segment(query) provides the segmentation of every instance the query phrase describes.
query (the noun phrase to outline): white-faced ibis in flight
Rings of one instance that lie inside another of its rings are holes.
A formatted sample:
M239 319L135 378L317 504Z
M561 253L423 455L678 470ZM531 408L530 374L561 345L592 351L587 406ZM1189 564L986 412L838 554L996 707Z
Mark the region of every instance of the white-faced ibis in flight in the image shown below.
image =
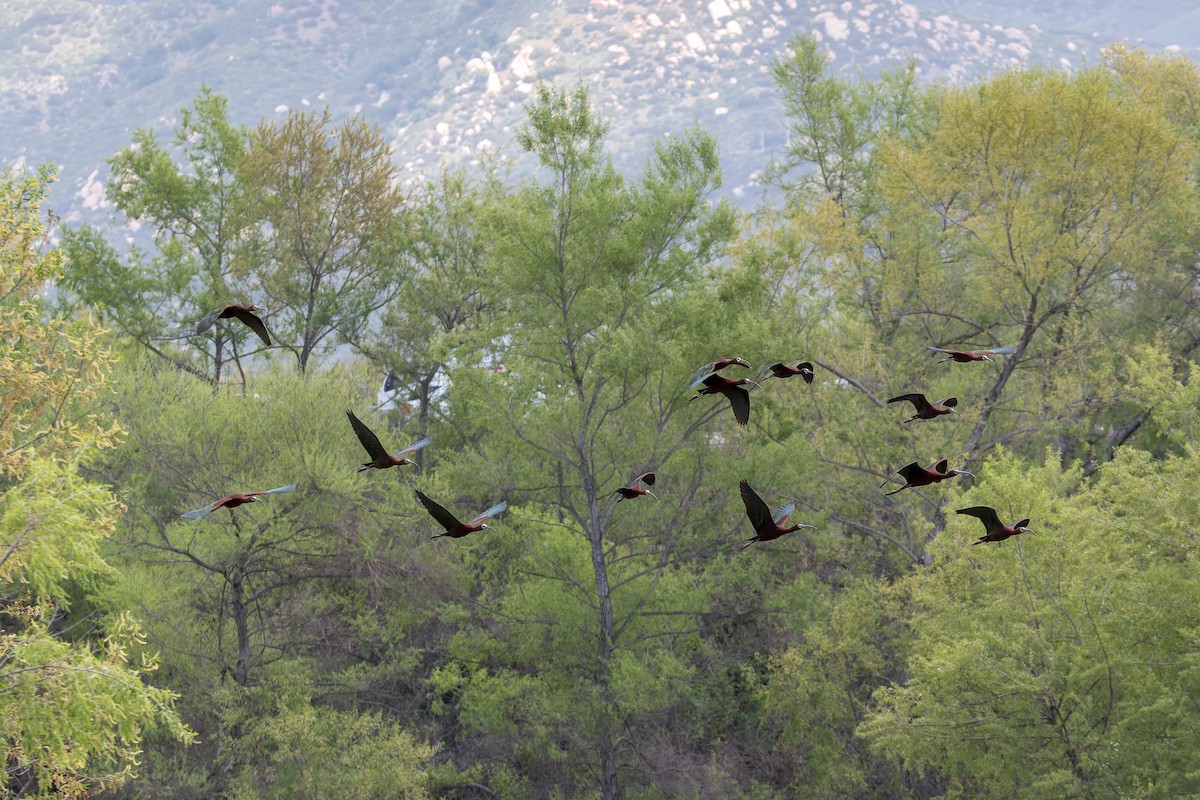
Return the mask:
M787 378L798 374L807 384L811 384L814 378L813 365L809 362L800 362L793 364L786 364L781 361L775 361L764 366L755 379L761 382L768 373L777 378Z
M888 403L907 401L914 405L916 412L914 416L904 421L906 423L919 419L933 419L938 416L953 413L957 413L955 407L958 401L955 397L949 397L935 404L929 402L923 394L917 393L911 393L902 395L889 399Z
M1020 520L1010 526L1002 524L997 513L993 508L984 506L977 506L959 510L955 513L973 516L981 520L985 528L985 535L971 544L975 545L985 542L999 542L1012 536L1033 531L1026 527L1031 520L1027 518Z
M654 472L647 472L639 476L626 486L620 487L609 495L620 495L617 502L626 499L634 499L641 496L648 495L656 497L650 489L642 487L640 484L645 484L646 487L655 485L656 476Z
M382 389L384 393L388 393L389 394L400 386L400 379L394 368L390 369L385 377Z
M389 454L383 446L377 436L348 409L347 414L351 425L364 448L373 460L364 464L358 468L359 472L371 469L384 469L396 466L401 466L415 463L405 457L431 444L432 439L428 437L394 454Z
M712 374L732 365L736 365L748 368L751 366L747 361L738 357L722 358L713 361L697 369L687 387L688 391L703 382L705 378Z
M951 360L961 363L984 360L995 363L989 356L994 355L1011 355L1017 352L1017 348L1009 347L976 350L970 351L947 349L926 345L930 349L941 353L948 354L946 358L940 359L938 363L942 363Z
M715 373L711 373L701 381L703 385L698 394L689 399L689 402L708 394L723 394L730 402L736 422L740 425L747 425L749 418L750 405L748 391L742 387L746 384L760 385L749 379L729 379Z
M756 534L753 538L747 539L741 550L756 542L773 540L785 534L801 529L815 529L814 525L798 524L787 527L783 527L789 517L795 511L795 502L789 501L782 506L772 515L768 506L744 479L739 484L739 490L746 509L746 513Z
M451 513L418 490L414 492L417 498L435 520L445 528L445 532L430 538L438 538L445 536L453 538L461 538L471 533L486 529L492 529L491 525L483 524L486 520L504 511L507 507L507 502L502 502L493 506L467 522L461 522Z
M890 495L911 487L919 487L928 485L961 475L967 475L974 478L973 474L964 470L949 470L947 459L942 459L926 468L920 466L918 462L912 462L902 467L893 474L900 474L905 480L905 484L897 489L884 494ZM887 481L880 486L886 485Z
M271 347L271 341L264 322L252 312L264 310L254 305L229 304L221 307L211 312L199 321L196 330L196 335L203 333L211 327L217 319L224 319L235 318L239 320L256 333L266 346Z
M244 493L236 493L228 495L205 507L181 514L182 518L193 520L203 518L216 509L223 507L230 509L248 503L258 502L260 496L293 492L297 487L297 483L269 490Z

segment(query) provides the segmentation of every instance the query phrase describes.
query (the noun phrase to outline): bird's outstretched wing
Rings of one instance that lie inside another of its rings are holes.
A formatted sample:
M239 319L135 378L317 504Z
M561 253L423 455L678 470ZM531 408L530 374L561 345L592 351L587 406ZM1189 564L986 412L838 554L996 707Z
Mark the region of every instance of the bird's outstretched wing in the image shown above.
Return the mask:
M1011 355L1016 353L1018 348L1014 347L1003 347L1001 348L996 348L977 351L975 352L999 355Z
M248 327L263 341L266 346L270 347L272 343L269 335L264 323L257 315L250 311L242 310L233 315Z
M772 518L773 522L781 527L795 510L795 501L788 501L776 511Z
M757 375L755 379L757 382L761 382L764 377L769 373L772 373L775 368L782 365L783 361L775 361L763 366Z
M503 512L507 508L508 504L505 500L486 510L472 519L469 524L475 525L480 523Z
M415 490L415 495L432 517L448 531L452 530L462 524L453 514L418 490Z
M1001 527L1001 523L996 511L993 508L984 506L977 506L958 510L955 513L972 516L981 520L984 525L986 530L990 531L996 528Z
M711 364L707 364L697 369L687 387L687 390L691 390L702 383L704 383L706 378L716 373L711 368Z
M374 433L349 410L346 411L347 415L353 429L362 445L370 457L374 460L387 457L388 453Z
M746 513L755 531L759 531L763 527L768 524L771 519L771 513L769 507L749 485L747 481L741 480L739 484L739 491L746 509Z
M886 401L889 403L907 401L912 403L919 414L930 407L930 404L924 395L920 393L911 393L894 397Z
M293 492L297 489L298 484L295 483L261 492L250 493L253 494L269 495Z
M389 370L385 378L383 385L383 391L386 393L390 393L400 385L399 377L394 368Z
M811 362L801 362L795 366L800 372L802 378L807 384L811 384L814 379L814 374L813 367Z
M645 484L648 486L652 486L655 484L656 478L655 472L648 472L636 477L630 486L635 486L640 482Z
M914 461L898 469L893 475L899 474L907 482L911 482L912 478L916 477L921 474L923 470L919 463ZM890 479L881 484L881 488L891 482Z
M948 471L948 459L942 459L931 466L932 470L943 475L945 475Z
M934 346L928 345L927 344L927 348L937 352L946 353L957 353L962 351L946 349Z
M212 311L198 321L195 331L196 336L210 329L218 318L224 307Z
M748 424L750 409L750 403L748 391L740 386L735 386L728 389L725 393L731 404L736 423L744 426Z
M400 458L424 448L432 442L432 437L427 437L393 455Z
M194 520L201 519L221 506L225 498L202 508L189 511L180 515L183 519Z

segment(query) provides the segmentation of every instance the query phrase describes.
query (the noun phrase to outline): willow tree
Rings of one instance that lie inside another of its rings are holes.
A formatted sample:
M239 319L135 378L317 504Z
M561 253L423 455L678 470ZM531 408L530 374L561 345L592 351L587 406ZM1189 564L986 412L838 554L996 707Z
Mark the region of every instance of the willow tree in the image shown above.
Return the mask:
M323 113L292 111L279 123L262 122L253 132L249 152L240 172L252 201L246 206L246 240L236 272L252 279L267 300L278 345L295 356L299 369L305 372L313 356L336 343L359 343L367 328L371 315L386 304L398 286L397 223L406 200L398 186L397 170L384 135L360 118L351 118L336 127L327 108Z

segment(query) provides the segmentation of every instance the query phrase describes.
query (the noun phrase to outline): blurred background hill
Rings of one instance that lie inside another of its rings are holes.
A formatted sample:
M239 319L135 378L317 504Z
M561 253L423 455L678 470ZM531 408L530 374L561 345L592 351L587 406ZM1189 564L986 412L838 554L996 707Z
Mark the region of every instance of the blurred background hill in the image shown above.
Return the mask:
M961 81L1023 63L1059 67L1098 62L1100 48L1117 39L1148 48L1200 53L1200 9L1182 0L1155 2L1153 11L1116 0L999 3L986 0L848 0L836 3L766 0L631 2L627 0L443 0L432 2L365 0L219 0L215 2L19 0L0 5L0 157L6 165L54 162L62 171L52 205L67 221L98 219L106 176L104 160L129 143L134 129L152 127L166 135L203 83L230 98L232 119L250 124L297 107L329 107L336 117L359 113L394 137L397 159L411 175L431 171L444 159L466 163L495 148L515 157L511 136L538 77L565 84L581 77L613 128L610 140L620 169L636 168L650 140L698 123L719 137L727 191L745 205L754 201L753 178L786 136L770 68L794 33L812 32L829 48L838 69L866 74L915 59L923 79Z

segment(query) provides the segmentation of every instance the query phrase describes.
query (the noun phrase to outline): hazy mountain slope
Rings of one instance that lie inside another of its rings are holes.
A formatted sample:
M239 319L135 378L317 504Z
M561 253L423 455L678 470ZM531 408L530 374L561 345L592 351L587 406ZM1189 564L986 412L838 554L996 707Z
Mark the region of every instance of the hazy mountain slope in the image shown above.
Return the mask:
M1199 43L1148 40L1160 31L1195 30L1170 21L1194 19L1197 12L1180 0L1153 17L1140 20L1116 1L996 4L972 0L858 0L810 5L793 0L737 0L634 2L623 0L440 0L436 2L211 0L207 2L86 2L79 0L20 0L1 6L0 157L6 163L55 161L63 170L55 205L68 218L96 216L105 174L102 161L129 141L133 129L150 126L166 133L203 82L230 98L233 118L251 124L295 107L329 105L336 115L359 112L394 136L398 160L416 174L446 159L463 160L493 146L515 156L511 132L523 119L522 106L538 76L564 83L583 78L612 126L611 142L622 168L638 167L655 138L698 122L720 137L728 187L741 195L785 135L769 67L795 32L812 31L829 46L838 66L868 72L915 57L927 78L955 80L1029 60L1055 66L1095 59L1108 37L1093 36L1088 24L1137 36L1144 29L1150 46Z

